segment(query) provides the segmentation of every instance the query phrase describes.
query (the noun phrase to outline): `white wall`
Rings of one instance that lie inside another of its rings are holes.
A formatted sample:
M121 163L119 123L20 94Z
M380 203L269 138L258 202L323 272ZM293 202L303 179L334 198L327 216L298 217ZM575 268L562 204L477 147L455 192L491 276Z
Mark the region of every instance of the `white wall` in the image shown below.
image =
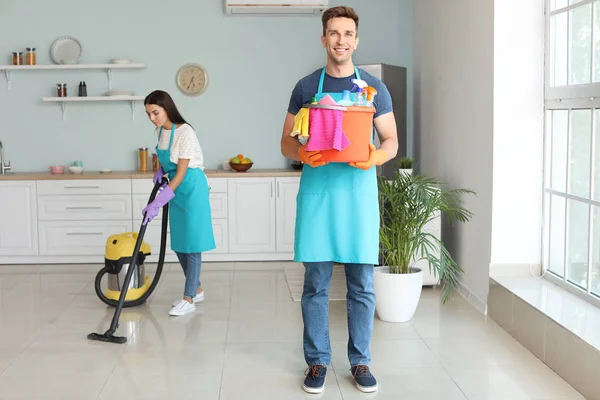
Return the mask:
M482 303L486 302L489 284L489 264L491 257L492 206L493 112L493 53L494 37L493 22L494 0L416 0L414 4L414 59L415 73L414 100L415 154L418 171L443 178L451 188L468 188L476 191L478 195L466 197L465 206L475 214L471 222L443 230L443 239L456 260L465 272L461 283Z
M494 142L493 207L491 264L541 264L541 232L543 219L542 206L543 150L543 82L544 19L543 10L544 0L504 0L495 2L494 11Z
M47 1L0 0L0 65L11 62L11 52L36 46L38 65L51 63L50 48L56 38L67 35L77 38L82 44L82 63L104 63L117 56L148 64L145 70L115 71L112 89L131 90L142 97L155 89L164 89L171 93L185 118L194 126L203 147L206 167L213 169L235 154L242 153L253 159L255 169L284 167L290 165L280 153L281 132L291 92L298 79L326 63L326 54L320 42L321 17L224 17L222 0L178 0L174 1L112 0L92 1L70 0ZM157 138L140 102L136 108L136 120L132 121L129 103L88 103L68 104L65 123L58 103L42 103L42 97L54 95L57 83L67 83L70 95L76 92L79 81L86 80L89 96L103 94L108 90L105 70L71 71L23 71L13 73L11 91L7 90L3 72L0 77L0 116L4 117L0 139L14 171L44 171L50 165L82 160L88 171L106 168L116 170L137 168L137 148L143 146L154 148ZM408 67L408 81L412 82L412 0L330 0L332 6L344 4L354 7L360 16L359 30L360 44L353 58L356 64L386 63ZM208 68L209 88L203 95L196 97L183 96L176 87L175 78L178 67L187 62L197 62ZM409 82L408 111L412 110L412 87ZM408 142L412 135L412 119L408 119Z

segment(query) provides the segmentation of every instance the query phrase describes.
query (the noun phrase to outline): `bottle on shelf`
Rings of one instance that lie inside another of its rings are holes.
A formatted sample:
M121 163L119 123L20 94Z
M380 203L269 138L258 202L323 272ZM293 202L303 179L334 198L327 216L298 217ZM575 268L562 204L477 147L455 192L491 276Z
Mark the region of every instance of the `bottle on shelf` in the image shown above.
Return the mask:
M26 48L26 65L36 65L36 48L28 48L30 47Z
M61 83L57 84L57 97L67 97L67 84L65 83Z
M12 61L13 65L23 65L23 53L21 52L13 52L12 55Z
M84 81L80 81L78 90L78 94L80 97L84 97L87 96L87 87Z

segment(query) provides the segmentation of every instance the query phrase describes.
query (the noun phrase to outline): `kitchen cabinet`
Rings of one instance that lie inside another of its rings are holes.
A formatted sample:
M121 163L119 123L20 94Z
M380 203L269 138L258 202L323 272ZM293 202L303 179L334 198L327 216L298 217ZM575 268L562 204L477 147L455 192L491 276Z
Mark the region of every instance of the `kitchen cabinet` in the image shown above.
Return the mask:
M213 231L215 242L216 248L213 250L207 253L207 255L214 254L227 254L229 250L228 241L228 223L227 219L219 219L213 218Z
M105 253L106 238L117 233L128 232L132 230L132 212L131 181L127 179L120 179L106 180L72 180L38 181L37 186L38 219L40 255L53 256L61 256L84 255L102 257Z
M131 199L130 195L122 194L120 195L40 195L38 198L38 216L40 220L131 220Z
M84 220L80 221L41 221L39 224L39 237L40 255L63 256L71 256L75 255L84 256L97 256L98 262L103 262L104 258L106 241L109 236L119 233L131 232L132 228L132 224L131 220L125 221L91 221Z
M0 256L19 256L36 255L38 252L38 225L37 216L36 185L36 181L14 181L10 182L0 182Z
M153 186L152 179L127 178L81 179L57 179L22 181L0 181L0 264L53 263L103 263L106 241L110 235L140 230L142 210L147 204ZM216 249L203 254L203 261L288 261L293 259L296 200L300 180L299 176L255 176L240 173L240 177L209 177L211 214ZM148 225L144 239L153 250L148 262L158 261L162 213ZM166 262L177 262L176 256L170 248L169 235L167 235Z
M299 188L299 178L293 177L284 177L280 178L276 178L276 252L294 252L294 240L296 213L296 199Z
M230 253L293 253L296 206L296 197L299 187L299 177L280 177L268 178L239 178L229 179L229 235Z
M231 253L257 253L274 252L276 248L275 223L275 179L267 177L258 177L256 178L229 178L228 183L229 249Z
M39 195L107 195L122 194L131 195L131 180L127 179L82 179L80 180L59 180L37 181L37 191Z
M209 200L210 202L213 231L216 249L206 253L209 259L214 255L218 256L225 255L230 252L229 245L229 208L228 201L230 194L228 191L228 179L224 178L209 178L210 191Z

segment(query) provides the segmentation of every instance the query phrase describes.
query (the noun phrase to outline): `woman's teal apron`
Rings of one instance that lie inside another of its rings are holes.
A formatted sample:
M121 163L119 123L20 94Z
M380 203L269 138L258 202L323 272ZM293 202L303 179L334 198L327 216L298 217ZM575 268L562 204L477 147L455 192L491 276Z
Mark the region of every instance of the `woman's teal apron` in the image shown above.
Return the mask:
M377 264L379 249L379 227L380 223L376 171L375 165L367 171L345 164L337 162L314 168L306 164L303 166L297 200L297 209L295 231L294 262L317 262L332 261L340 263ZM318 92L315 96L317 101L327 94L338 102L344 93L323 93L323 82L326 68L323 68L318 88ZM355 67L356 78L360 79L359 70ZM351 85L349 80L349 90Z
M169 203L169 215L171 247L173 251L180 253L199 253L215 249L216 247L214 239L209 198L209 187L206 175L200 168L188 168L185 177L175 191L175 196ZM173 124L170 137L169 145L167 150L160 150L156 145L156 150L159 161L171 181L176 174L177 164L170 161L170 154L176 126ZM159 134L159 144L162 133L162 127Z

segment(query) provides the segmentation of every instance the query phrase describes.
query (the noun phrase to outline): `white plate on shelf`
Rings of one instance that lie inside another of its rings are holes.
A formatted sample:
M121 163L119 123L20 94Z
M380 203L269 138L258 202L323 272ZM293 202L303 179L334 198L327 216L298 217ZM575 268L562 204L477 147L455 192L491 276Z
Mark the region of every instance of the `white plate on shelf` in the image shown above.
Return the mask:
M52 46L50 51L53 61L57 64L74 64L78 63L81 59L82 53L82 47L79 41L72 37L68 36L64 36L55 40Z
M134 93L132 91L116 90L111 90L105 93L108 96L132 96Z
M111 173L112 171L111 169L105 168L107 169L102 169L98 172L103 173Z
M111 59L111 63L116 64L127 64L131 63L131 60L129 59L122 59L114 58L116 59Z

